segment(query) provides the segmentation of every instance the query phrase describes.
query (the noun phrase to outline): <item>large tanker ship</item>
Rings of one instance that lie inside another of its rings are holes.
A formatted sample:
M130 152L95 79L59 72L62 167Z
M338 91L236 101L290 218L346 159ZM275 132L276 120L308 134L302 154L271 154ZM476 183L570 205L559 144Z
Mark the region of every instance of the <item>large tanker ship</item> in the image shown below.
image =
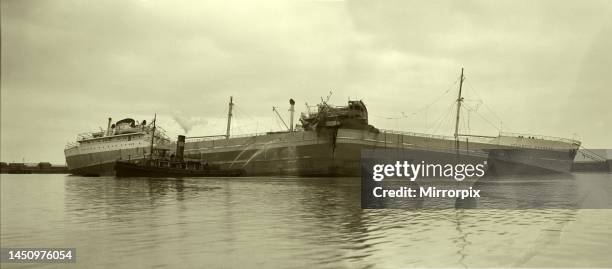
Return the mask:
M459 133L459 118L462 101L461 90L464 78L462 71L456 103L457 109L454 135L448 136L378 129L369 124L368 111L364 102L360 100L348 101L347 106L334 106L322 100L316 110L301 114L298 124L294 124L294 101L290 100L290 123L285 131L235 136L230 135L233 103L230 97L226 134L213 136L188 137L185 144L185 160L218 165L223 169L243 169L248 176L267 175L315 176L359 176L361 171L360 163L362 150L401 150L408 158L432 162L443 162L455 157L487 159L490 173L515 174L569 172L580 144L578 140L522 134L502 133L496 136L468 135ZM121 120L112 126L109 118L109 126L106 131L91 133L79 136L76 143L70 144L65 151L68 167L73 174L84 175L113 175L115 161L146 157L156 147L165 147L172 150L174 144L161 132L155 132L153 126L127 119Z
M434 162L440 162L454 158L459 154L465 158L476 157L488 159L489 169L492 173L509 174L568 172L580 143L569 139L517 134L501 134L495 137L479 136L445 136L378 129L368 124L367 106L361 101L349 101L347 106L335 107L326 103L318 104L318 112L301 115L301 124L296 128L285 131L241 136L195 137L188 138L185 147L185 154L187 158L215 163L227 168L240 168L245 170L247 175L335 176L360 176L360 159L362 149L379 150L401 150L410 158Z
M230 97L227 130L225 136L192 137L187 140L185 147L185 153L188 158L219 164L223 167L244 169L247 175L335 176L359 176L361 171L360 162L362 150L400 150L410 158L434 162L441 162L461 156L466 159L471 158L487 159L489 172L495 174L563 173L570 171L573 160L580 145L579 141L570 139L523 134L501 133L497 136L467 135L459 133L459 118L462 101L461 90L464 78L462 69L460 80L454 136L446 136L379 129L369 124L367 108L363 101L349 101L346 106L333 106L324 101L317 106L317 111L302 114L297 125L293 126L294 101L290 100L290 124L287 131L237 136L230 136L230 129L233 103Z
M147 125L146 121L138 122L130 118L123 119L113 124L111 118L109 118L106 130L84 133L78 135L76 141L67 145L64 151L68 168L71 174L86 176L113 176L115 173L114 168L116 160L131 160L147 158L154 148L166 148L170 149L173 147L172 142L165 134L162 128L155 126L155 120L151 123Z

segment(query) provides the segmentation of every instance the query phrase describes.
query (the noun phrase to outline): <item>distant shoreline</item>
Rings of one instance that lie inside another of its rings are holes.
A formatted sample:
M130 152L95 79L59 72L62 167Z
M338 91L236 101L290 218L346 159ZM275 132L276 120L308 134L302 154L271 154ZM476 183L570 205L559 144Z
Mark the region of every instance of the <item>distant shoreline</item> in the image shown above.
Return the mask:
M69 172L67 165L54 165L48 162L30 163L12 163L0 162L0 173L3 174L68 174Z

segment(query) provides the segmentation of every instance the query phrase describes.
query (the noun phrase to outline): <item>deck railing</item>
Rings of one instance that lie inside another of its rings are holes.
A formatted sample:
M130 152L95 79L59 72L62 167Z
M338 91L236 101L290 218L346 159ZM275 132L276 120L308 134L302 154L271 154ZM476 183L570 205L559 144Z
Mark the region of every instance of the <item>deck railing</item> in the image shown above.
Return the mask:
M440 139L449 140L454 140L454 136L446 136L442 135L430 134L421 133L404 131L391 130L383 129L379 129L381 132L386 133L404 135L414 136L428 138Z
M529 138L556 141L575 144L579 145L580 141L574 139L570 139L558 137L537 135L503 132L499 136L505 136ZM455 137L451 136L431 134L403 131L379 129L381 133L395 134L435 139L455 141ZM190 142L210 141L217 140L224 140L226 135L213 135L209 136L187 137L186 140ZM469 141L480 142L493 143L497 137L480 136L470 136ZM235 138L250 137L263 136L269 134L269 132L264 133L249 133L230 136L230 138ZM460 135L460 140L465 141L464 135Z
M66 144L65 149L68 149L73 148L78 146L78 143L76 142L70 142Z
M186 137L186 142L197 142L206 141L221 140L225 140L227 136L223 135L212 135L208 136L204 136ZM251 137L262 136L272 133L272 134L277 132L267 132L263 133L259 132L261 133L250 133L234 135L230 135L230 139L237 138Z
M578 140L559 137L549 136L539 135L529 134L519 133L505 132L501 132L500 135L501 136L521 137L522 138L531 138L543 140L548 140L560 142L570 143L579 145L582 143Z

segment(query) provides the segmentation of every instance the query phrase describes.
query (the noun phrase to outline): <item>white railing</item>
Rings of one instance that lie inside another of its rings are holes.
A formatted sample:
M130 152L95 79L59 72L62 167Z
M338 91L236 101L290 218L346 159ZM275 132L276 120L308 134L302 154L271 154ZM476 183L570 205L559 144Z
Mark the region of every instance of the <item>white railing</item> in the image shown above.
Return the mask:
M446 140L453 140L456 139L452 136L448 136L431 134L420 133L403 131L381 129L380 129L379 129L381 132L386 133L403 135L420 137L437 139Z
M502 132L501 131L500 136L507 136L523 138L530 138L544 140L548 140L562 142L575 144L579 145L582 143L578 140L551 136L538 135L530 134L518 133L506 132Z
M73 148L78 146L78 143L76 142L70 142L66 144L65 149L68 149Z
M434 139L450 141L455 141L455 136L450 136L431 134L421 133L415 132L399 131L393 130L379 129L381 132L386 133L418 137ZM459 141L465 142L468 138L470 142L481 143L485 143L489 144L496 143L495 140L497 137L471 135L459 134Z
M212 135L208 136L204 136L186 137L186 141L193 142L209 141L218 140L224 140L226 139L225 135ZM273 132L257 133L251 133L234 135L230 135L230 139L237 138L251 137L264 136L268 134L273 134L277 132L271 131ZM277 133L281 133L286 131L280 131ZM290 133L287 130L286 133Z
M213 135L209 136L204 136L186 137L185 140L187 142L193 142L210 141L224 139L225 139L225 135Z
M92 131L94 132L89 132L81 133L77 135L77 139L75 140L79 141L93 138L93 134L95 133L99 133L99 131Z
M559 137L538 135L530 134L526 134L506 132L501 132L499 136L505 136L521 138L532 138L536 139L562 142L580 145L581 142L577 140ZM379 129L381 132L395 134L414 136L421 137L437 139L450 140L455 140L454 136L449 136L430 134L412 132L398 131L393 130ZM491 138L485 136L481 137L475 136L470 136L470 140L476 141L478 140L485 141L489 141L497 137L489 137ZM464 134L460 136L465 136Z

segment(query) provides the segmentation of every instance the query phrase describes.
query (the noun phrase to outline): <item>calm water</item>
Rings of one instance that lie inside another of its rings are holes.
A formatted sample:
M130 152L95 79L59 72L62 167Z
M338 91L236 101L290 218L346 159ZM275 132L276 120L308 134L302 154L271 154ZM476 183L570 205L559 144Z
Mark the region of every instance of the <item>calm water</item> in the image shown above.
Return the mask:
M232 268L314 268L487 267L612 267L612 210L605 209L487 210L360 210L360 184L357 178L330 178L138 179L89 178L60 175L1 175L1 247L77 247L77 264L48 264L43 267L62 268ZM610 174L579 174L576 180L609 179ZM2 268L40 268L40 264L4 264Z

